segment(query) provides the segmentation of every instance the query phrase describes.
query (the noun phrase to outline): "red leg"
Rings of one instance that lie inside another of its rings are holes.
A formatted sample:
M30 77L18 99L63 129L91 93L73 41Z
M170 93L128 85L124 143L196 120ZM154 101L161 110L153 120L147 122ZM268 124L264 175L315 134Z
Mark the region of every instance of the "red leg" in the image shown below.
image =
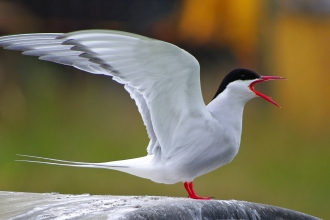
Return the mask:
M191 182L184 182L184 186L186 190L188 193L188 198L203 200L209 200L213 198L211 197L205 197L197 196L194 191L193 187L193 183Z
M188 198L191 193L188 185L188 182L184 182L184 187L188 193Z

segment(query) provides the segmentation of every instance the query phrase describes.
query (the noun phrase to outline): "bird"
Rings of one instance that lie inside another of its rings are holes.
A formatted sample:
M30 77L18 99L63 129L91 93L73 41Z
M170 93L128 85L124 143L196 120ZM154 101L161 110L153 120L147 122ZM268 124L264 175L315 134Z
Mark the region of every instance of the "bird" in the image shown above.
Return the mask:
M136 104L145 126L150 140L147 149L147 155L136 158L116 161L95 163L69 161L28 155L17 155L27 158L18 161L32 162L65 166L112 169L150 180L157 183L170 184L182 182L190 199L209 200L214 197L197 196L192 184L195 178L212 171L232 161L239 151L242 129L242 120L243 110L246 102L255 97L260 97L278 107L281 107L268 96L261 93L253 87L258 83L273 80L281 80L286 78L278 76L262 76L251 70L242 68L234 69L225 76L212 100L207 106L203 100L200 83L200 65L194 56L174 44L131 33L113 30L84 30L67 33L38 33L11 35L0 37L0 47L10 50L22 51L23 55L36 56L40 59L74 67L93 74L103 74L122 84Z

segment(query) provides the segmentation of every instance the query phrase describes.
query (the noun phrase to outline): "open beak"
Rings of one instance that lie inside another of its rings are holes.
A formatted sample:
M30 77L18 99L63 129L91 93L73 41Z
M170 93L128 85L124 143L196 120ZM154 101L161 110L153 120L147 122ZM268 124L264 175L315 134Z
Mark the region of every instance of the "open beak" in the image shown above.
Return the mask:
M261 77L253 82L249 85L249 89L253 92L258 96L262 98L271 103L280 108L280 106L275 102L271 99L271 97L265 95L259 92L254 89L254 85L257 83L266 81L271 80L286 79L286 78L278 76L261 76Z

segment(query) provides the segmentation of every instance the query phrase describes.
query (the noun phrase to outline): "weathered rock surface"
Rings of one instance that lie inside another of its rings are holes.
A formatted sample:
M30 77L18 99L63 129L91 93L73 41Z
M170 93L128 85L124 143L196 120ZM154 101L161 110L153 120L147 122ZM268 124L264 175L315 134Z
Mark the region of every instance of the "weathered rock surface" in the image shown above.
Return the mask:
M80 195L67 195L52 193L24 193L6 192L0 191L0 219L25 220L40 220L53 219L57 220L72 219L95 219L99 220L108 219L132 219L136 220L155 219L169 219L173 220L180 219L187 219L191 220L196 219L210 220L215 219L251 219L255 220L262 219L274 219L278 220L282 219L307 220L314 220L318 218L298 212L282 208L261 204L233 200L225 201L219 200L203 201L199 201L183 198L162 197L148 196L125 196L91 195L86 194Z

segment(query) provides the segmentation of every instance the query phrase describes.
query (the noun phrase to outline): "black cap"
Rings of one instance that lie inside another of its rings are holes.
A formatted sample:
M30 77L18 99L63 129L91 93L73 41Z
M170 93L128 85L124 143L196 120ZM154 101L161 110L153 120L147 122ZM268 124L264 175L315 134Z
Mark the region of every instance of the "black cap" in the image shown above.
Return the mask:
M243 80L241 81L248 80L252 80L260 78L261 76L255 72L251 70L245 69L235 69L233 70L225 76L218 89L214 97L212 98L214 99L222 92L226 89L227 85L237 80Z

